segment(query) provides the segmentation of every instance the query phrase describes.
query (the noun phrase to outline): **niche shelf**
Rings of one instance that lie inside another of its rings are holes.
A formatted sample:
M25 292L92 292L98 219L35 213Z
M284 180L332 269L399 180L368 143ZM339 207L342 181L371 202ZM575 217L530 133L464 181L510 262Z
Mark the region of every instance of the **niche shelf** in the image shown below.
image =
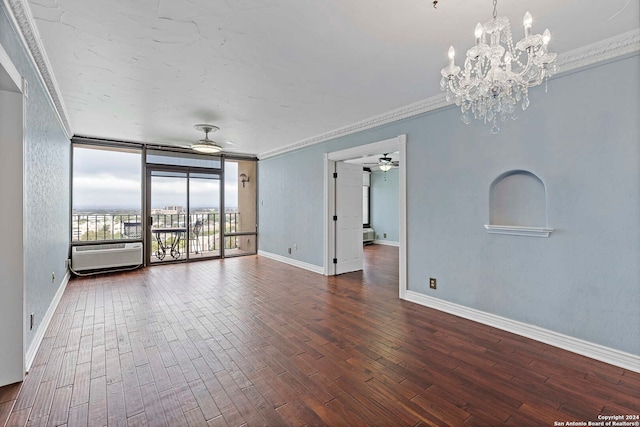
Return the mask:
M500 234L513 235L535 237L549 237L552 232L553 232L554 228L538 227L527 227L515 226L493 225L486 225L484 226L489 234Z
M490 187L490 223L484 226L489 234L501 234L534 237L549 237L554 229L547 226L547 201L546 188L542 180L531 172L523 170L512 170L501 175L493 181Z

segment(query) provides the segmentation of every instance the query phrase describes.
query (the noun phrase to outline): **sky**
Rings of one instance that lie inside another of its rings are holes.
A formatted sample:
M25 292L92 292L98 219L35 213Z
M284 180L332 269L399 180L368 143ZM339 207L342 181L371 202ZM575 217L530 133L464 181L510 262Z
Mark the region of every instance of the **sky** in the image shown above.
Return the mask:
M141 201L141 154L137 152L127 152L75 147L73 165L73 206L74 210L95 209L140 209ZM163 208L170 205L178 205L186 207L186 178L152 177L152 208ZM219 208L220 185L219 180L192 178L190 186L190 195L192 208ZM237 163L226 162L225 203L226 207L237 207Z

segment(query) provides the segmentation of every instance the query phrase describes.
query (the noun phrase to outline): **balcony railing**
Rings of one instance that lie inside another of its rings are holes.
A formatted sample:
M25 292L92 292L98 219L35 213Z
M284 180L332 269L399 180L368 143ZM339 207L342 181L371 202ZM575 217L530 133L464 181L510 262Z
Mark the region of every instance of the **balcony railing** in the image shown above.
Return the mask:
M72 242L79 242L112 240L133 239L141 239L143 217L138 214L72 214ZM195 225L199 220L201 225L197 237L205 248L210 251L218 250L220 246L220 213L197 213L190 215L189 225L191 234ZM153 228L187 228L187 214L152 214ZM226 212L224 216L226 229L224 233L234 233L238 232L240 212ZM235 239L226 238L227 246L232 245ZM226 249L235 249L235 247L226 247Z

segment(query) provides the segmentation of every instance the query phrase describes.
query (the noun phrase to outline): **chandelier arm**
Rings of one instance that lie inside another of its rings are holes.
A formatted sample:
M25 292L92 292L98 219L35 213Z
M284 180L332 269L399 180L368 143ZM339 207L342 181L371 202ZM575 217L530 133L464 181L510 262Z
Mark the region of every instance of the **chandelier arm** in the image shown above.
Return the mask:
M483 78L490 68L490 62L486 57L482 57L477 61L478 65L478 69L479 77Z
M515 74L522 78L523 81L525 81L524 77L527 75L531 67L532 61L532 55L530 55L528 51L527 54L527 60L526 64L522 64L522 62L520 62L519 58L515 61L521 68L521 70L517 72L513 72Z
M448 89L451 93L457 97L460 97L462 94L458 87L457 89L455 86L454 78L449 78L448 81Z

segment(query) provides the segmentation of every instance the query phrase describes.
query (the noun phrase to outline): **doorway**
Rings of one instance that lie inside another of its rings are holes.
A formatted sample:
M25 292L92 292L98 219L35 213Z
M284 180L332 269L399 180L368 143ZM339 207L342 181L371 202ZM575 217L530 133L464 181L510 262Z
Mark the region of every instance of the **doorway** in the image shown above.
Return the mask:
M148 212L149 223L147 240L149 242L148 259L149 264L217 258L223 256L222 236L221 232L225 219L223 214L221 192L222 173L203 171L195 171L188 168L175 167L167 168L148 167L147 172L147 180L149 189Z
M324 275L336 275L341 270L336 266L340 257L337 253L337 242L342 238L340 229L334 220L338 208L334 178L334 173L337 162L380 153L398 151L399 155L398 181L399 189L398 202L399 216L399 298L405 298L407 287L407 279L406 256L407 250L406 225L406 135L400 135L394 138L348 149L325 154L325 176L324 207L326 220L324 224Z
M23 234L24 196L23 181L24 171L23 148L24 99L21 76L0 44L0 160L0 193L2 197L3 206L12 207L0 211L0 235L9 251L5 251L0 259L0 275L2 282L0 289L0 335L3 347L0 368L0 386L23 381L25 369L25 355L24 351L25 333L24 284L24 239Z

